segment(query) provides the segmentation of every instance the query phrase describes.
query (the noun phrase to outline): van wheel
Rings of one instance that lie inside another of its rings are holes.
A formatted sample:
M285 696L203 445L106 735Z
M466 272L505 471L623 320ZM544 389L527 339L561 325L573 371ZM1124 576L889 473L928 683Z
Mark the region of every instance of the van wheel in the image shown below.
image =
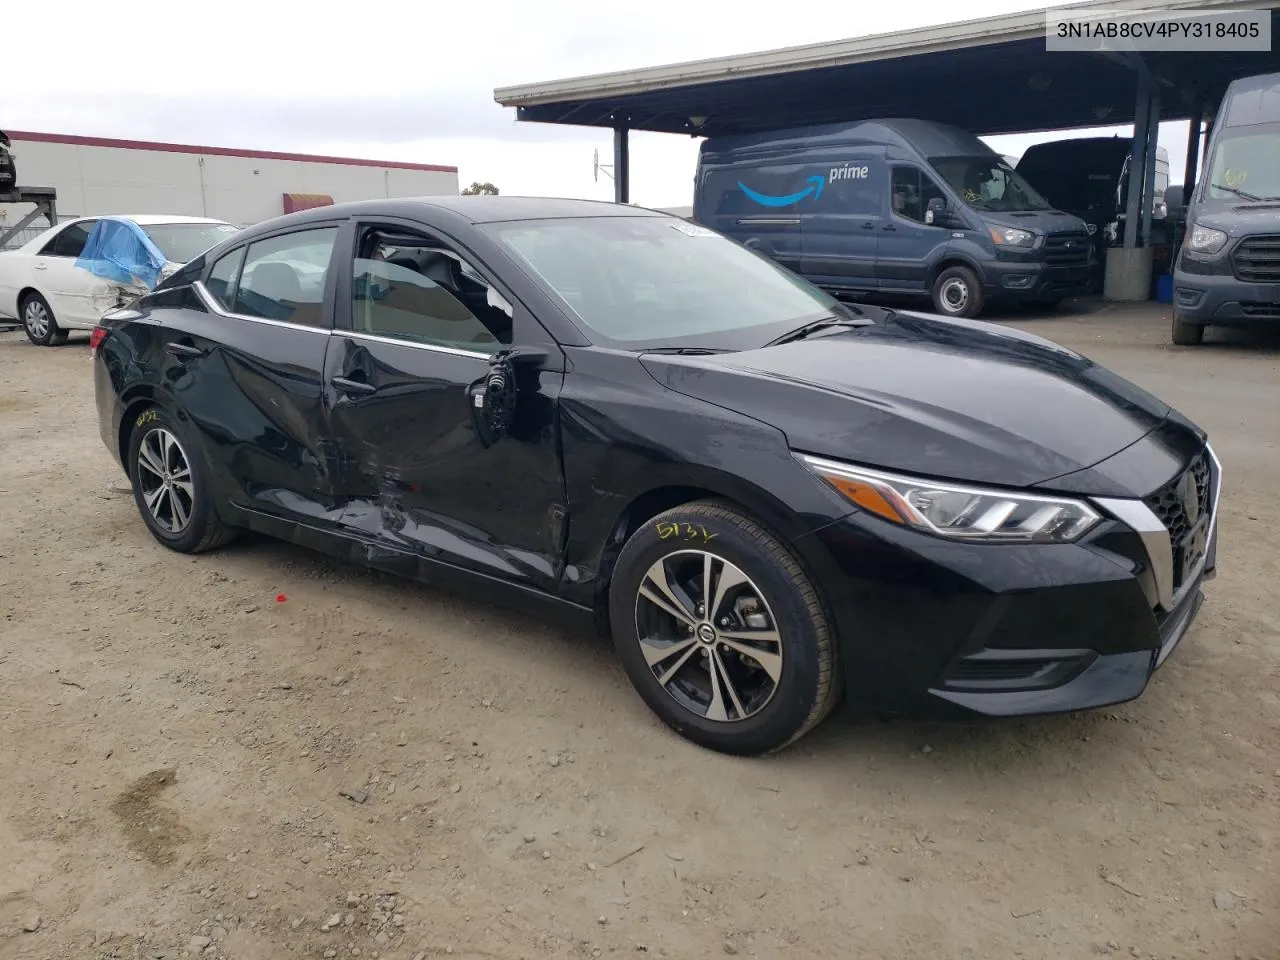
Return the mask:
M932 291L932 298L935 310L944 316L968 318L976 316L983 310L984 300L980 283L974 272L967 267L953 266L942 271L935 280Z
M1181 346L1194 346L1202 344L1205 332L1205 326L1201 324L1190 323L1181 319L1175 314L1172 319L1171 336L1173 344Z

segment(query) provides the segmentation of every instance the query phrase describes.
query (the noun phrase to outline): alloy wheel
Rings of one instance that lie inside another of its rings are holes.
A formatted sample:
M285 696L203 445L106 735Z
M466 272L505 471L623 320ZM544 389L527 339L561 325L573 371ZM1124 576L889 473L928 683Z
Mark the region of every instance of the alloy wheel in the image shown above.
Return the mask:
M740 568L720 556L704 550L682 550L667 555L651 565L639 586L635 614L637 634L644 659L661 687L686 710L709 721L738 722L754 716L768 704L778 687L783 667L783 645L777 622L763 593Z
M50 318L48 310L43 303L36 299L30 299L26 305L24 311L24 322L33 339L42 339L48 334L50 327Z
M176 436L166 428L154 427L144 435L137 451L138 480L143 500L156 525L171 535L181 534L189 524L194 507L194 488L189 460Z

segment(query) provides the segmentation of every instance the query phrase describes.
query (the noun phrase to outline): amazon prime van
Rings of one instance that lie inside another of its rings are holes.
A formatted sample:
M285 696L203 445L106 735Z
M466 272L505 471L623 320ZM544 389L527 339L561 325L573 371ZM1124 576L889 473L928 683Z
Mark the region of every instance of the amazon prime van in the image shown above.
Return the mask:
M936 312L955 317L976 317L986 303L998 299L1050 306L1087 290L1093 267L1092 243L1083 220L1054 209L999 155L975 136L957 128L921 120L891 119L707 139L701 146L694 197L694 219L767 255L828 291L846 298L907 295L931 298Z
M1280 328L1280 73L1238 79L1229 85L1215 120L1208 145L1206 165L1193 194L1187 213L1187 228L1174 271L1172 341L1180 346L1200 344L1207 325L1236 326L1267 324Z

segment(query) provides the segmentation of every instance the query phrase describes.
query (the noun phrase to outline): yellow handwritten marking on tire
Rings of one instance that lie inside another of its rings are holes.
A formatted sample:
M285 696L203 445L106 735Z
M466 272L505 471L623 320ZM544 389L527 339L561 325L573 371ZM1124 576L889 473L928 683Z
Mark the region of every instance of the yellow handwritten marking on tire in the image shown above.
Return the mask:
M145 411L139 416L135 422L135 427L141 427L146 423L155 421L157 417L155 410L150 409Z
M706 543L715 538L718 534L710 533L703 524L694 525L687 522L657 521L655 525L655 529L660 539L665 541L676 539Z

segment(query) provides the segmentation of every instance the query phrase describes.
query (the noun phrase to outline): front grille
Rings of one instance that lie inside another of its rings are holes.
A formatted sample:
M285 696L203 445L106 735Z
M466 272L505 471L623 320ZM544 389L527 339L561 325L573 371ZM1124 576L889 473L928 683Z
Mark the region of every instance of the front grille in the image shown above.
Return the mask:
M1082 264L1088 261L1093 241L1085 231L1057 233L1046 236L1044 249L1046 262L1057 265L1066 264Z
M1280 282L1280 235L1246 237L1236 248L1231 257L1233 271L1238 279L1248 282Z
M1208 455L1205 451L1199 455L1188 468L1144 500L1147 505L1168 529L1172 543L1176 546L1189 530L1191 525L1187 513L1185 478L1188 472L1194 475L1197 501L1196 517L1207 515L1210 507L1210 471Z

